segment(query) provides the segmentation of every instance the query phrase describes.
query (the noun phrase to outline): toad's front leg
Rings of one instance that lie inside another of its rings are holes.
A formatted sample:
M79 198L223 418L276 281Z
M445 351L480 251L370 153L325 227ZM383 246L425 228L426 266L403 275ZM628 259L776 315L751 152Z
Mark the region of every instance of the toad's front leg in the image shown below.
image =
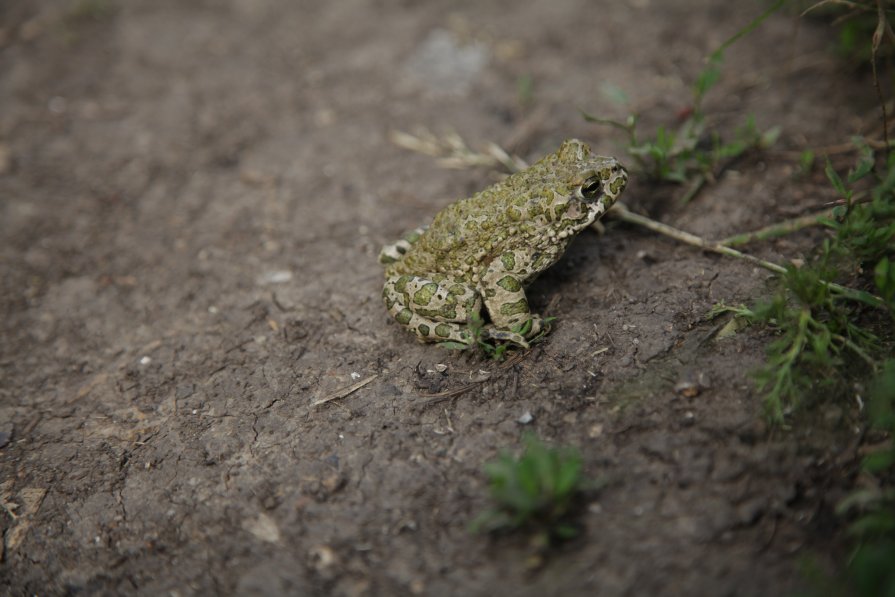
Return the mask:
M488 265L480 283L480 292L493 324L485 330L491 338L510 341L528 348L527 339L534 338L547 328L540 315L531 313L524 289L523 283L530 277L535 265L527 252L519 251L506 251Z

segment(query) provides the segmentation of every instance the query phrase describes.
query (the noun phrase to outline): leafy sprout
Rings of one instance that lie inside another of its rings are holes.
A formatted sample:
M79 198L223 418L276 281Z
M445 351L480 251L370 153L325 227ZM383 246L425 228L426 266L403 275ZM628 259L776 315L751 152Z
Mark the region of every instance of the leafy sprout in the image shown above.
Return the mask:
M582 474L582 460L575 449L548 447L531 433L524 437L525 449L518 458L506 452L485 466L493 507L480 515L472 522L471 529L476 532L493 532L526 529L533 532L536 545L546 546L556 541L572 538L578 534L578 529L572 520L577 499L588 484Z
M697 77L692 87L692 103L676 127L659 125L653 135L641 136L638 129L639 115L630 114L622 121L598 117L582 112L584 119L590 122L611 126L625 133L627 139L625 150L633 160L637 170L649 180L691 185L681 202L686 203L696 194L705 182L713 180L720 167L750 150L767 148L773 145L780 133L780 127L775 127L763 132L757 128L754 117L750 116L735 132L732 139L726 140L714 129L708 127L703 105L706 95L720 81L725 52L731 45L754 29L784 4L785 0L778 0L766 11L732 36L707 58L706 65ZM608 85L602 90L614 103L627 103L627 95L614 85Z

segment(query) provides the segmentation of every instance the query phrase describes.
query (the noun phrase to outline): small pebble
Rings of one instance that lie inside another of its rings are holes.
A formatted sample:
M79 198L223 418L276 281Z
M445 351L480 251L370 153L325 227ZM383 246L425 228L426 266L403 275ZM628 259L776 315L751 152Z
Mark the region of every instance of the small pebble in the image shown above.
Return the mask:
M690 381L681 381L676 384L674 388L675 393L688 398L692 398L697 396L701 393L701 389L697 383Z
M61 114L67 111L67 103L66 99L60 96L55 96L49 100L48 105L49 111L55 114Z
M270 271L262 274L256 279L258 285L277 284L285 283L291 281L293 277L292 272L287 270L278 270L276 271Z
M641 250L636 252L636 258L642 261L647 264L651 264L656 263L656 259L648 252L644 250Z
M310 549L308 554L310 562L313 568L319 572L324 571L330 568L336 563L337 559L336 555L332 548L326 545L319 545Z

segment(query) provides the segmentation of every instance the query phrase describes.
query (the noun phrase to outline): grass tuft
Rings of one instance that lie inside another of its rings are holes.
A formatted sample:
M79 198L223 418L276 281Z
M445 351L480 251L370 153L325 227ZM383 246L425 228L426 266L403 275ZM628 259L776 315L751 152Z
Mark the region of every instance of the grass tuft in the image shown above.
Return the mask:
M571 448L548 447L531 433L524 437L525 449L518 458L505 451L495 460L485 465L493 507L479 515L470 525L474 532L502 532L526 530L532 533L533 545L543 548L578 535L580 530L573 520L574 509L581 494L585 489L596 487L593 483L588 484L582 474L582 461L577 451Z

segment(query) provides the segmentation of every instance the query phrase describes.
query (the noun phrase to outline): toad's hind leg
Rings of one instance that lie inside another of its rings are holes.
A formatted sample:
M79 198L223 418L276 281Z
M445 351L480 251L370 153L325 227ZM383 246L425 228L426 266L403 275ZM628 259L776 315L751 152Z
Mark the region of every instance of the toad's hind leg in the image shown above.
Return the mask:
M408 232L399 240L392 244L387 245L383 247L379 255L379 263L385 265L401 260L406 253L417 241L427 229L427 225Z
M432 342L455 341L470 345L474 340L466 322L471 316L480 314L482 306L481 299L473 289L461 283L451 283L442 275L433 275L429 277L406 275L388 277L383 290L383 299L389 312L400 324L416 334L420 340Z

